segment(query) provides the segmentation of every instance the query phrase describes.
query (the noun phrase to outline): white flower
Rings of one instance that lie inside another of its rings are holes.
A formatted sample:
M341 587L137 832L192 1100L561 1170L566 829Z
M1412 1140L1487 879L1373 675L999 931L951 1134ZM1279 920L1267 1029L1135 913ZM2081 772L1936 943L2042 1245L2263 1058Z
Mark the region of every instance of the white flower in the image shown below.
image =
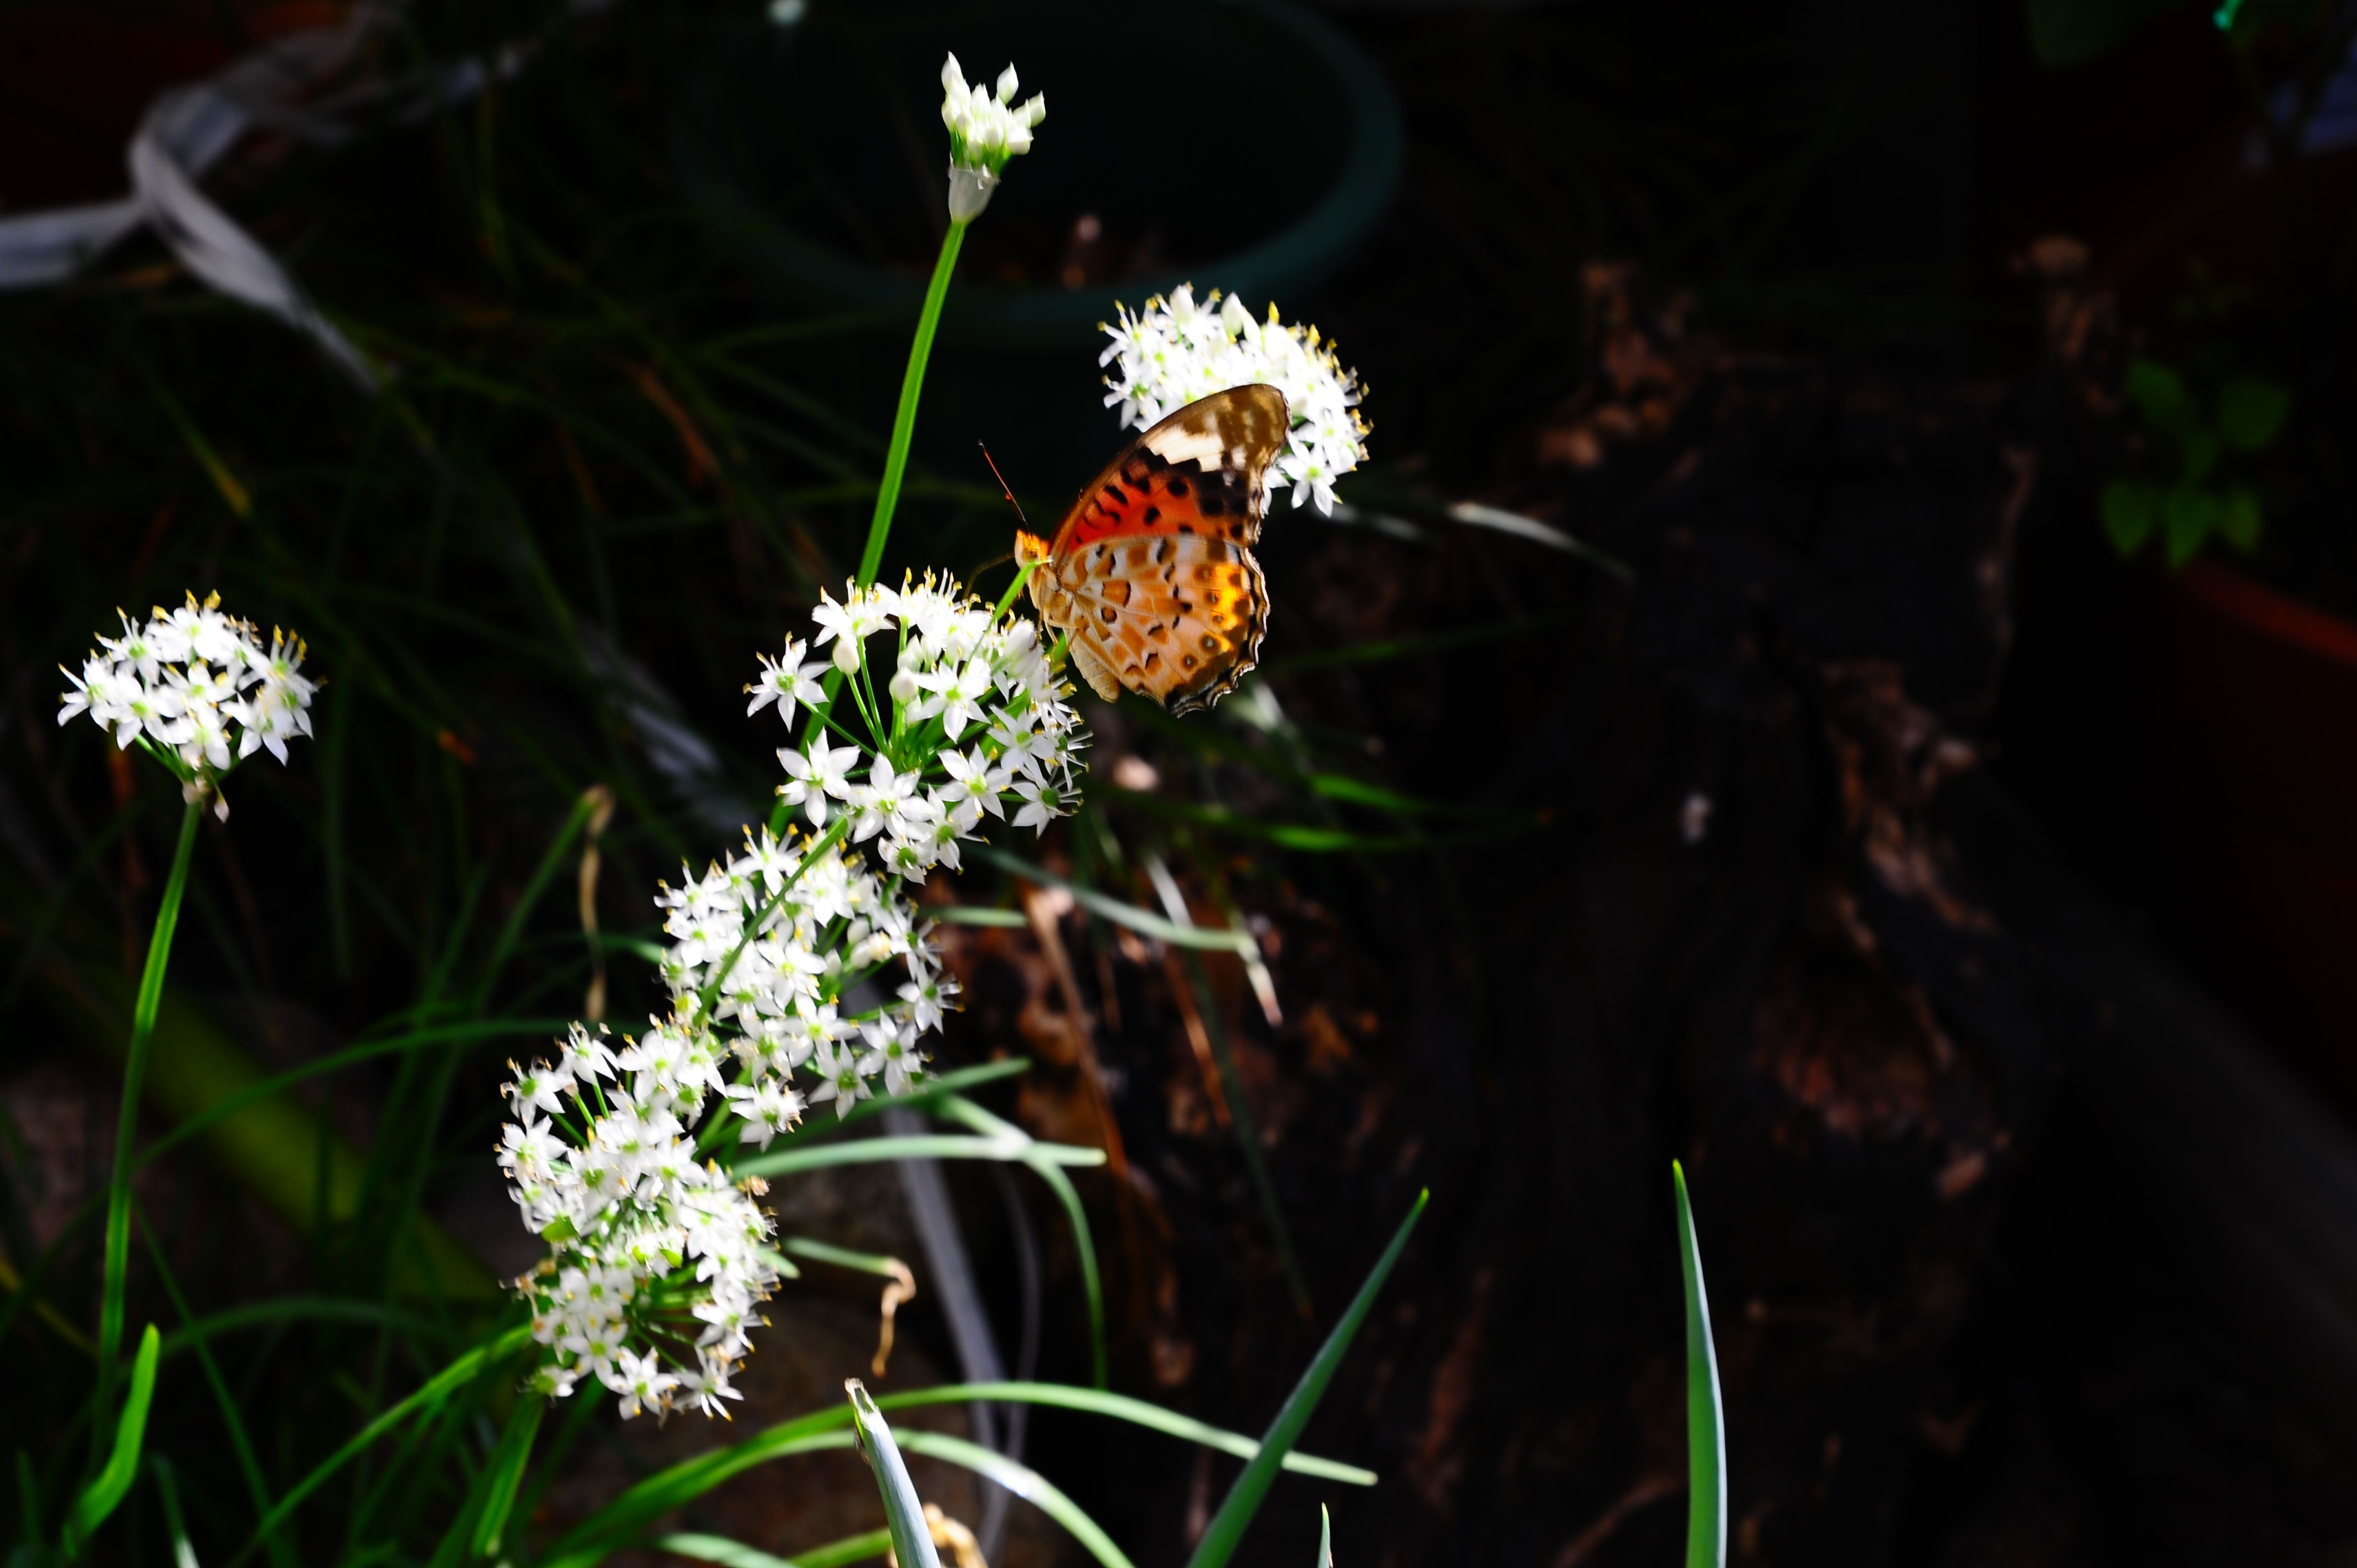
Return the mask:
M1018 773L1017 825L1041 828L1074 806L1071 767L1085 736L1029 619L996 617L952 580L931 576L896 590L854 586L814 610L815 641L856 670L867 638L899 627L888 733L780 750L781 799L820 828L838 809L849 814L843 835L795 843L763 827L733 855L659 891L655 901L666 942L657 965L673 1009L619 1048L576 1025L556 1064L517 1070L498 1155L525 1224L553 1246L552 1262L519 1283L545 1358L531 1386L553 1398L590 1378L615 1391L627 1414L679 1408L718 1413L737 1395L730 1379L780 1272L754 1183L738 1188L704 1151L772 1144L813 1103L833 1101L839 1114L872 1094L908 1092L924 1069L923 1036L940 1026L957 993L903 884L959 865L961 843L1008 811L1002 798ZM231 659L203 668L158 662L157 676L192 711L251 707L273 688L274 671ZM778 661L763 659L748 711L836 707L796 640ZM91 714L122 703L136 668L113 655L78 679L65 703ZM871 979L891 1000L845 1018L845 993ZM200 619L157 638L165 652L210 632Z
M678 1376L662 1370L662 1364L652 1350L640 1356L624 1348L616 1356L614 1369L601 1376L608 1388L620 1394L620 1412L624 1419L632 1418L645 1410L659 1412L668 1408L670 1391L679 1384Z
M901 816L901 810L916 789L919 776L914 772L896 773L888 758L878 755L872 763L867 784L852 788L849 803L853 813L852 841L861 843L877 835Z
M935 693L941 703L939 713L948 737L955 742L980 714L982 702L995 692L993 673L986 660L977 655L960 667L951 662L920 678L920 684Z
M200 603L191 595L179 609L156 611L137 626L124 614L121 639L98 638L102 652L89 655L79 676L66 672L70 688L60 699L60 724L87 713L125 748L143 737L168 753L188 799L201 800L238 761L264 747L285 763L288 739L311 734L308 707L317 687L299 672L305 650L300 639L274 631L268 652L260 648L256 628L221 612L217 595Z
M740 1134L740 1142L754 1143L764 1148L780 1133L791 1129L804 1107L804 1097L777 1079L766 1079L754 1083L731 1086L723 1092L735 1105L745 1124Z
M1033 827L1042 835L1047 826L1058 817L1068 813L1058 789L1053 785L1034 778L1028 777L1016 780L1014 791L1024 802L1011 822L1014 828Z
M1011 63L997 77L995 94L979 84L968 87L953 53L946 56L941 77L945 94L941 116L951 135L952 167L977 170L998 176L1011 157L1028 152L1032 144L1031 129L1045 121L1044 95L1035 94L1019 105L1011 102L1019 82Z
M536 1063L531 1069L516 1069L516 1077L507 1090L520 1114L528 1115L534 1108L548 1116L561 1115L564 1108L561 1096L573 1083L569 1065L551 1069L544 1063Z
M847 800L851 790L846 771L857 755L857 747L849 745L830 748L823 736L813 742L807 755L791 748L780 749L777 757L790 777L777 792L790 805L802 804L813 827L823 826L827 817L827 797Z
M774 702L781 722L791 725L798 703L817 705L824 700L824 692L815 677L827 667L823 661L801 662L803 646L790 637L786 641L782 656L777 661L760 655L761 672L755 682L745 687L751 699L747 709L748 717Z
M1135 317L1123 306L1099 363L1108 365L1106 405L1119 407L1121 423L1144 429L1181 406L1227 388L1255 383L1273 385L1285 396L1292 417L1288 443L1276 466L1292 489L1292 504L1331 510L1334 482L1365 459L1368 425L1358 411L1361 390L1355 372L1345 369L1314 328L1286 325L1272 305L1266 321L1257 323L1232 295L1213 310L1195 298L1184 285L1167 298L1149 298Z

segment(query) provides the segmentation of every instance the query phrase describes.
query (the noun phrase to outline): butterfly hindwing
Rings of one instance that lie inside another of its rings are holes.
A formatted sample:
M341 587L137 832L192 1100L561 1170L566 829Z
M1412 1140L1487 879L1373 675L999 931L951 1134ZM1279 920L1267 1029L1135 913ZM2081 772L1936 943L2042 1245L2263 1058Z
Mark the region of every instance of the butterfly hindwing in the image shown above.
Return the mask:
M1265 582L1250 549L1258 537L1265 505L1266 468L1285 443L1290 419L1282 394L1263 384L1225 391L1179 409L1146 432L1088 488L1060 527L1031 582L1033 596L1048 622L1068 633L1074 668L1108 701L1125 685L1180 714L1209 705L1233 689L1256 660L1268 610Z

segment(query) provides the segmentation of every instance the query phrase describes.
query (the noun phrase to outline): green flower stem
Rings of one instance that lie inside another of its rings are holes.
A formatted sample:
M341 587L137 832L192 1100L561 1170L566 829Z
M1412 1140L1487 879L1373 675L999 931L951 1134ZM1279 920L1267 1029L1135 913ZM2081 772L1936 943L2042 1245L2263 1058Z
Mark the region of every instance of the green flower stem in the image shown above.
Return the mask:
M99 1340L100 1410L107 1408L123 1326L129 1235L129 1197L141 1091L163 987L164 977L192 861L196 834L205 801L201 796L186 804L169 875L158 908L134 1011L109 1189L104 1240L104 1262Z
M908 362L870 528L856 579L863 587L875 582L903 480L923 378L949 284L967 224L952 220L947 230L926 295Z

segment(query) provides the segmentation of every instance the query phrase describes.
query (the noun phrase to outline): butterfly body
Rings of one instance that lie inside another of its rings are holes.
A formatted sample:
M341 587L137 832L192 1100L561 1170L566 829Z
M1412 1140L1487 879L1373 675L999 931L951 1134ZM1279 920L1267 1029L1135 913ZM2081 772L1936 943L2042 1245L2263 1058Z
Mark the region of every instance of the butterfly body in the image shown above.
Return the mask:
M1286 443L1290 420L1283 394L1257 384L1229 389L1179 409L1143 434L1087 488L1050 540L1018 532L1015 551L1017 564L1032 565L1029 592L1045 623L1066 635L1072 666L1099 695L1110 702L1126 686L1179 714L1208 707L1234 688L1256 660L1269 615L1265 580L1253 553L1265 508L1265 470Z

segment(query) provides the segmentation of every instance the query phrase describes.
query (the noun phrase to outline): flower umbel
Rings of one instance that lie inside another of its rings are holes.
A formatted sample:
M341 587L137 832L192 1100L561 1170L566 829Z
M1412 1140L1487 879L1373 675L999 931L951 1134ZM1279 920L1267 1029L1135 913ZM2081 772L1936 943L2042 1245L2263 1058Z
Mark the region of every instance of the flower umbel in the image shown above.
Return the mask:
M968 85L953 53L946 56L941 77L945 94L941 115L951 137L950 202L952 220L968 223L984 210L1009 159L1031 150L1032 131L1045 117L1044 95L1036 93L1018 105L1012 102L1018 84L1016 70L1010 63L997 77L995 91L979 84Z
M274 629L266 647L257 627L222 613L217 593L199 602L190 594L184 607L167 611L158 606L143 624L122 613L123 637L98 639L101 650L86 656L80 675L64 670L70 689L60 694L59 725L86 713L124 748L138 744L169 766L191 800L214 793L216 813L226 817L226 806L218 800L218 780L244 758L264 748L285 764L288 739L311 735L310 706L317 687L300 671L307 650L299 638Z
M782 805L807 817L809 831L748 832L743 852L657 897L670 944L661 962L671 1010L634 1039L574 1026L557 1062L517 1069L498 1156L527 1227L552 1243L552 1257L519 1282L545 1355L536 1387L556 1396L592 1378L617 1397L623 1415L686 1408L720 1412L761 1303L781 1278L757 1179L736 1180L714 1159L770 1145L813 1103L831 1103L839 1116L876 1092L904 1093L924 1075L920 1037L938 1027L957 993L904 886L948 865L1010 791L1022 802L1015 825L1042 829L1078 804L1074 768L1086 737L1029 620L995 615L951 582L929 577L896 590L856 585L813 615L849 702L828 700L795 640L749 686L752 711L800 703L838 733L780 750ZM867 639L889 634L899 639L893 678L879 683L868 666ZM856 708L868 729L864 743L833 720L835 707Z
M1314 327L1286 325L1272 304L1266 320L1256 322L1235 296L1212 292L1200 305L1184 285L1167 297L1150 297L1135 316L1123 306L1118 325L1104 328L1111 339L1099 362L1114 368L1105 378L1107 407L1118 404L1124 425L1145 429L1173 411L1220 391L1257 382L1275 386L1284 395L1293 416L1288 444L1275 464L1297 508L1312 502L1330 514L1334 481L1364 460L1369 425L1358 409L1362 391L1355 371L1344 368Z

